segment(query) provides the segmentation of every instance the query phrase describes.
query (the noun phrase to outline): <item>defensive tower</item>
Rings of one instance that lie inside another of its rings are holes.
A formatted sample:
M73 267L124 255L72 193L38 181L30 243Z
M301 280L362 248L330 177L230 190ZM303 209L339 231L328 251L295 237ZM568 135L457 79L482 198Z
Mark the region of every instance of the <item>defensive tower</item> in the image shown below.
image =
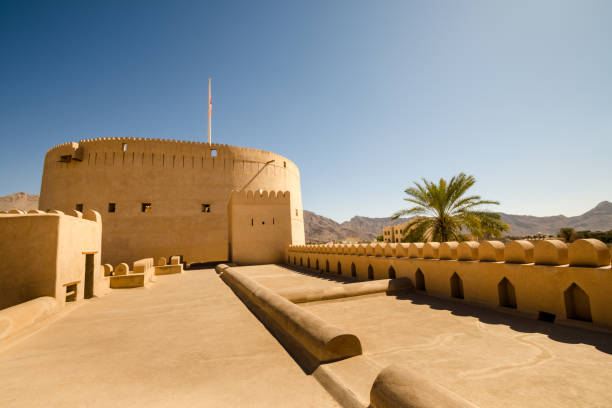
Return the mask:
M103 221L102 262L112 264L148 257L182 255L185 262L205 262L230 260L229 245L229 205L232 192L255 191L277 191L288 192L290 212L290 244L304 244L304 232L299 169L293 162L279 155L261 150L224 145L185 141L132 138L99 138L63 144L52 148L46 154L42 179L39 208L43 210L57 209L61 211L95 209L101 213Z

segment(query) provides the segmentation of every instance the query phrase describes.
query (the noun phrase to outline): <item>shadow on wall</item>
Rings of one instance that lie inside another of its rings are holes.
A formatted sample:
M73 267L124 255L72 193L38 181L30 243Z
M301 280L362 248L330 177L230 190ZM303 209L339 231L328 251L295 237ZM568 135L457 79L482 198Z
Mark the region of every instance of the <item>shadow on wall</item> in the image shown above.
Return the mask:
M418 305L426 305L435 310L446 310L457 316L469 316L474 317L485 323L506 325L516 331L526 333L538 333L546 335L552 340L570 344L577 344L581 343L588 344L607 354L612 354L612 335L605 333L552 324L519 316L514 316L503 312L470 305L465 303L441 299L422 294L412 292L399 294L394 297L400 300L406 300ZM576 313L586 313L584 310Z

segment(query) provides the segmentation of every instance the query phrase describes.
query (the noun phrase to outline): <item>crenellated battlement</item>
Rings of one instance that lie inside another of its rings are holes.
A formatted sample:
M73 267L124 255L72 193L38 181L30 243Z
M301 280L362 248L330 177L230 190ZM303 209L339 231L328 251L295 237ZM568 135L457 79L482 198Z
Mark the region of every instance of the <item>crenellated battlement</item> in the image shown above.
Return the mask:
M232 204L275 204L290 203L290 191L269 191L261 190L254 191L250 190L246 191L233 191L231 194L230 200Z
M409 243L385 243L333 245L305 245L289 246L286 253L286 263L316 270L351 277L357 280L385 279L396 277L409 277L417 289L435 296L452 298L490 307L501 307L505 310L515 310L530 316L551 320L557 319L564 323L583 327L602 326L612 330L612 280L611 251L603 242L593 239L579 239L568 245L560 240L542 240L534 242L519 240L505 244L499 241L485 241Z
M348 254L361 256L422 258L424 259L511 263L543 265L567 267L571 266L611 268L611 250L601 241L594 239L579 239L569 245L559 240L540 240L534 243L524 240L512 241L507 244L497 241L482 241L411 243L374 243L323 245L304 245L290 246L288 250L292 252L315 253L326 253L340 255Z

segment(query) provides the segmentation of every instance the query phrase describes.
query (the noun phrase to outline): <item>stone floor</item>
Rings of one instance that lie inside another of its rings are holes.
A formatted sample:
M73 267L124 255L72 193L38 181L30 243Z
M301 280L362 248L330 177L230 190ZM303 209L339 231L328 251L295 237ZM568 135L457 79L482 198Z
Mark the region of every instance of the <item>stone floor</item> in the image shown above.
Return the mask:
M159 276L157 283L148 289L115 290L111 295L86 301L64 317L52 323L0 353L0 407L196 407L336 407L336 403L312 376L307 376L279 344L221 280L213 270L193 270L180 275Z
M360 337L364 351L363 356L327 365L326 369L331 371L340 381L352 387L354 392L366 401L374 378L381 369L394 363L415 369L424 376L451 390L481 407L612 407L612 335L536 321L491 310L414 293L401 297L381 295L349 298L345 300L300 304L305 308L330 323L338 326Z
M419 292L414 292L401 296L373 295L321 302L304 303L300 305L330 323L358 336L362 343L365 355L321 366L341 383L346 385L366 404L369 400L369 392L376 375L386 366L396 363L415 369L423 375L482 407L612 407L612 335L537 321L491 309L480 308L457 301L435 298ZM290 269L274 265L240 268L243 272L267 287L277 291L294 287L319 287L351 283L336 276Z

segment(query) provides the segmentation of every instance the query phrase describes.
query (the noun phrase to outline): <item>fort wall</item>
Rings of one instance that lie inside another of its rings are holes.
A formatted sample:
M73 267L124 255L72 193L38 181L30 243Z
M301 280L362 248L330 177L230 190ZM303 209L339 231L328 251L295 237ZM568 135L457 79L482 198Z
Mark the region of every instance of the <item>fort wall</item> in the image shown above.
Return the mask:
M568 246L561 241L553 240L534 245L520 241L505 245L498 241L486 242L440 243L437 258L431 244L391 244L290 246L287 251L285 262L334 274L352 277L357 280L385 279L408 277L417 289L435 296L450 298L521 313L545 320L555 320L576 325L598 326L612 328L612 309L609 295L612 291L612 272L610 264L610 250L598 240L578 240ZM536 261L529 263L516 263L532 259Z
M90 209L84 216L78 211L69 216L60 212L46 213L36 211L26 214L0 214L0 260L0 283L0 309L19 304L40 297L48 296L56 299L59 306L63 306L67 299L74 301L93 296L103 289L103 272L100 267L101 227L100 215Z
M149 257L155 258L182 255L185 263L229 260L229 231L228 204L231 192L248 190L289 191L291 198L291 211L295 216L294 244L304 243L302 206L299 170L293 162L279 155L261 150L223 145L183 141L127 138L101 138L63 144L49 150L45 158L39 206L43 210L58 209L64 211L90 208L99 211L104 222L103 241L103 262L113 264Z
M303 230L302 218L292 213L290 192L244 191L232 193L229 204L230 224L231 261L238 264L252 264L283 263L285 249L294 242L300 242L300 236L295 232Z

